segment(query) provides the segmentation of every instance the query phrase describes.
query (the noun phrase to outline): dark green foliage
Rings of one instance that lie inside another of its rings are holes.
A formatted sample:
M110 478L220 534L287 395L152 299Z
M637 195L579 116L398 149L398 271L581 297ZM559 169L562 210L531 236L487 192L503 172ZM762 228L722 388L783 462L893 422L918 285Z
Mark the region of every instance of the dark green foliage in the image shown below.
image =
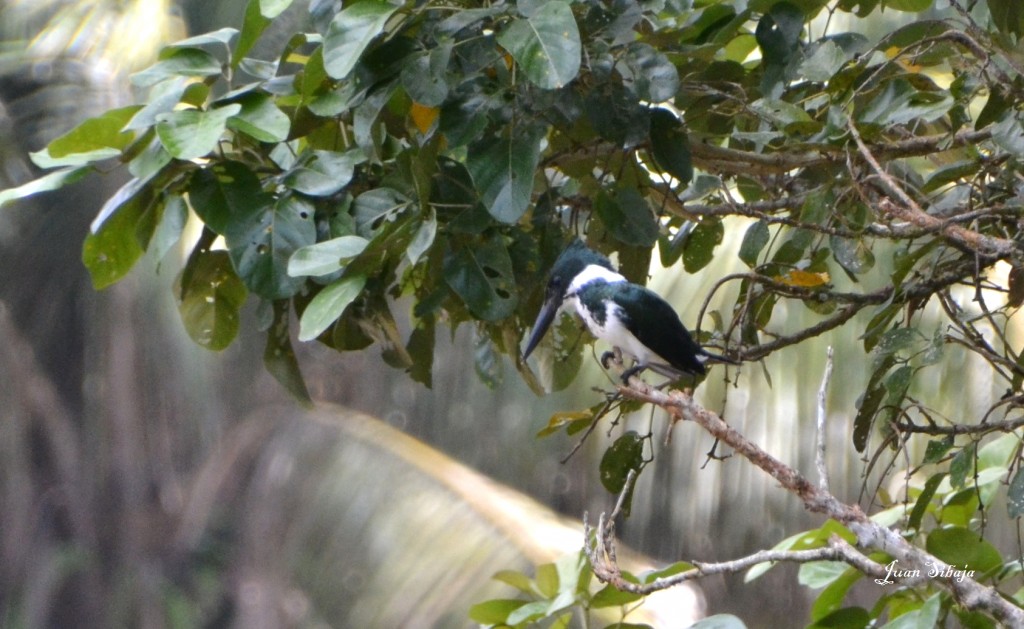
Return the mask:
M0 194L0 204L60 187L119 161L133 178L104 205L83 245L82 259L99 289L121 280L148 251L161 258L182 235L189 206L204 226L174 288L185 327L197 343L219 351L235 340L245 300L256 299L268 323L265 366L297 398L308 399L289 335L344 351L378 346L385 361L430 386L436 329L471 324L476 334L476 371L486 383L497 384L510 360L535 390L539 382L517 347L541 302L548 268L573 235L615 259L628 279L646 283L654 247L675 273L700 273L738 245L737 272L718 287L735 301L715 312L712 338L748 362L846 325L863 343L867 382L854 415L853 447L870 454L904 448L913 465L935 466L907 493L902 523L915 544L994 575L1001 561L979 533L978 512L989 508L999 481L1008 484L1010 517L1023 512L1016 433L994 439L990 433L1016 428L1024 378L1024 356L999 328L1024 300L1024 249L1021 237L1024 85L1019 54L1024 12L1015 0L973 2L969 17L943 11L931 0L704 0L700 2L496 2L487 6L358 0L333 15L317 2L314 32L296 33L272 59L248 57L272 19L291 3L251 0L240 30L224 29L177 42L131 80L151 92L146 102L89 119L32 156L49 174ZM899 611L908 623L951 614L974 627L978 621L947 594L923 588L913 598L885 597L871 610L843 605L856 575L816 565L801 575L822 592L812 620L818 626L860 626ZM949 344L966 347L982 359L1005 395L980 418L938 418L922 395L929 369L950 358ZM528 601L487 604L473 612L479 622L530 622L543 617L559 619L586 596L560 582ZM555 363L546 386L565 388L585 358L571 322L557 326L538 355ZM873 40L860 33L809 26L824 12L874 16L930 11ZM644 464L644 438L627 432L608 452L600 470L612 492ZM584 413L557 415L546 430L581 431L609 410L599 404ZM794 537L789 547L822 547L838 525ZM815 326L796 330L786 310L812 312Z

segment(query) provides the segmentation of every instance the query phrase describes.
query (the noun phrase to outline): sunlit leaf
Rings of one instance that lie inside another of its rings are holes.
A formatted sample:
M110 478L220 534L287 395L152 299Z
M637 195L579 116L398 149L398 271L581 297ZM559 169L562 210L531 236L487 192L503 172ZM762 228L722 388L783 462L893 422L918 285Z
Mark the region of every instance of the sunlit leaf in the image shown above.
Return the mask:
M241 105L230 104L223 107L206 111L192 109L176 111L157 116L156 130L164 146L173 157L183 160L190 160L202 157L214 151L226 129L228 119L241 112Z
M168 48L156 64L133 75L132 82L140 87L148 87L172 77L203 77L219 75L223 70L221 64L214 55L199 48L185 47Z
M505 624L510 614L524 605L526 601L515 599L493 599L471 606L468 613L470 619L482 625L498 625Z
M234 101L242 107L239 113L227 119L227 127L244 133L261 142L281 142L288 138L291 122L288 116L276 105L270 96L260 93L250 93Z
M335 194L349 184L355 171L356 166L366 160L364 153L359 148L343 152L321 150L314 150L300 158L299 162L285 175L284 182L288 187L311 196L327 196Z
M370 242L360 236L349 235L339 237L300 248L293 253L288 261L287 272L293 276L324 276L342 270L345 261L354 257L363 251Z
M965 528L954 527L933 530L927 534L926 550L954 568L975 570L984 573L1002 566L1002 559L998 550L976 532Z
M300 325L298 337L299 341L309 341L315 339L332 325L342 314L349 305L360 295L366 282L366 277L358 275L343 278L321 290L307 305L300 318Z
M93 170L87 167L67 167L49 173L15 188L0 190L0 208L16 200L32 196L41 193L59 189L77 181Z
M261 14L267 18L275 18L287 9L292 4L292 0L258 0Z

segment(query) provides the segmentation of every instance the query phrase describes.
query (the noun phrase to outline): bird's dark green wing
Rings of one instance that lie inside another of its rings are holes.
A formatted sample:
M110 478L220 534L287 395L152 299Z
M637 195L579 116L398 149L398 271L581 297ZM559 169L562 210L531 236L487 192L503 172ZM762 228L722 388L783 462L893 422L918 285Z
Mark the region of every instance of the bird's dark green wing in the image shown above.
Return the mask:
M674 309L657 294L644 287L635 284L620 285L611 297L622 310L626 325L641 343L653 350L671 366L686 373L703 375L706 371L704 364L697 358L705 352L694 340L682 323Z

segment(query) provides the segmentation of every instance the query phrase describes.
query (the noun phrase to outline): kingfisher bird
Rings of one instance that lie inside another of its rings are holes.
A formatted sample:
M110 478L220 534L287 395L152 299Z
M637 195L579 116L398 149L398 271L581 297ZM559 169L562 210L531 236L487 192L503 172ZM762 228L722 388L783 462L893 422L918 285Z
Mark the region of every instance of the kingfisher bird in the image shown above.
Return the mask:
M706 373L705 362L711 360L732 364L739 364L730 358L708 352L693 339L672 307L656 293L643 286L630 282L615 270L608 258L590 249L580 239L575 239L553 264L543 304L530 335L523 355L525 359L531 354L563 306L574 308L594 336L605 341L635 360L635 365L623 372L622 381L627 384L630 377L648 368L664 376L676 379L685 374L702 375ZM601 362L605 364L609 354L604 354Z

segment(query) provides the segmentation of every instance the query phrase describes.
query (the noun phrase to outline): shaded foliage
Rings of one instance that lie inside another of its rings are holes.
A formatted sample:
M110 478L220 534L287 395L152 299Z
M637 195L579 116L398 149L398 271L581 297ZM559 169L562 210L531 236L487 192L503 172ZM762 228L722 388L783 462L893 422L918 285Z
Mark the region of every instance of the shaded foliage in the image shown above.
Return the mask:
M1024 300L1024 253L1021 242L1024 74L1019 48L1024 16L1012 0L953 5L872 40L821 19L934 9L931 0L846 1L568 2L470 4L355 2L332 14L313 2L313 31L297 33L271 61L246 56L275 15L290 3L251 1L240 29L224 29L177 42L132 80L151 91L147 102L92 118L33 155L37 165L55 170L30 184L0 193L0 203L61 186L116 158L133 176L100 212L84 245L83 259L99 289L123 279L147 249L164 250L183 233L185 201L203 226L174 290L192 339L219 350L236 339L238 313L249 298L258 301L268 328L266 363L271 373L298 397L308 398L287 331L345 352L378 345L387 363L430 385L436 326L474 325L479 333L478 373L493 382L497 355L507 355L534 390L566 384L580 363L580 339L559 333L543 360L559 359L558 377L542 380L519 358L518 341L540 302L545 271L571 233L585 232L592 247L617 255L623 274L645 283L652 258L692 273L711 263L726 233L743 230L738 262L748 270L726 276L714 289L737 288L732 308L711 314L700 339L725 345L730 355L750 362L870 315L860 334L872 373L856 410L851 443L860 451L904 448L917 433L933 438L907 472L938 468L919 491L908 489L901 515L933 554L977 566L995 585L1016 575L1012 562L994 561L988 547L963 543L983 522L993 489L1017 468L1024 357L1007 338L1008 319ZM937 418L913 386L945 357L948 344L962 345L982 358L1007 390L981 418ZM962 613L948 596L908 602L901 590L872 611L873 615ZM813 326L793 330L775 315L790 302L821 316ZM403 338L392 309L402 297L413 302L413 332ZM627 459L604 484L615 489L644 459L631 444ZM1020 515L1020 473L1010 483L1011 517ZM943 325L922 330L920 312L939 309ZM814 580L842 602L840 576ZM562 424L577 431L582 420L570 417ZM817 619L841 611L829 603Z

